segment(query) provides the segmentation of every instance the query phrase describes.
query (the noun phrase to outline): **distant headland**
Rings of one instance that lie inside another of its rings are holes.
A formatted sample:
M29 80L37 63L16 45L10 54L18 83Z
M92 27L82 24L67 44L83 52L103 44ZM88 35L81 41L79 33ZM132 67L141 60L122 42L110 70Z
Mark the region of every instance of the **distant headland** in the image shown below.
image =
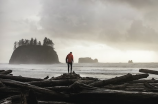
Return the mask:
M78 63L98 63L98 59L94 59L94 60L89 57L85 57L83 58L79 58Z
M48 64L59 63L58 55L57 54L55 50L54 49L54 44L51 40L46 37L45 37L43 41L43 45L41 45L41 42L36 39L31 38L31 40L23 39L19 40L19 42L15 42L14 45L14 50L11 57L9 61L9 64Z

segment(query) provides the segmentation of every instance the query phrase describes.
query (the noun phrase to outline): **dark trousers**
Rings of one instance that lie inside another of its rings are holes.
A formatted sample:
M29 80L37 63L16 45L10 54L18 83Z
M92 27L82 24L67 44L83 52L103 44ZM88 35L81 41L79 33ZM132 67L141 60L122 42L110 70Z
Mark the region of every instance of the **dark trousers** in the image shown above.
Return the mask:
M71 65L71 72L72 74L72 62L70 63L69 61L68 63L68 74L69 72L69 68Z

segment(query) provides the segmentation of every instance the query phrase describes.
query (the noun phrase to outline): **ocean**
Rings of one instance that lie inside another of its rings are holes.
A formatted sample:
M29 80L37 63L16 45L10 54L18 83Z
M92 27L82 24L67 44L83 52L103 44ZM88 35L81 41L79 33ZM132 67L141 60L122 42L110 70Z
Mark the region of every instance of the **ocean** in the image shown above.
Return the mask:
M141 74L141 72L139 72L139 69L149 69L158 71L158 63L74 63L73 66L73 71L75 71L75 73L80 74L81 77L92 77L102 79L107 79L112 78L118 76L124 75L128 73L135 74ZM11 73L15 76L19 76L37 78L43 78L47 76L51 77L55 77L67 72L67 64L65 63L59 63L61 64L57 64L45 65L47 64L40 65L34 64L30 65L26 64L15 65L7 64L0 64L0 70L10 70L14 71ZM153 78L158 79L158 75L156 75L150 74L148 78L149 79Z

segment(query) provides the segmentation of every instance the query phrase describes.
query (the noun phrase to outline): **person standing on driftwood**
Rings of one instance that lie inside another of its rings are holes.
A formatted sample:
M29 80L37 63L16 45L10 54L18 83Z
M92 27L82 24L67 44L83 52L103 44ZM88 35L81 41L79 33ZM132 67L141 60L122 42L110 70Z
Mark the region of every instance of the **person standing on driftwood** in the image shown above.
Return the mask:
M71 72L72 74L72 69L73 57L72 52L70 52L66 57L66 62L68 65L68 74L69 72L69 66L71 66Z

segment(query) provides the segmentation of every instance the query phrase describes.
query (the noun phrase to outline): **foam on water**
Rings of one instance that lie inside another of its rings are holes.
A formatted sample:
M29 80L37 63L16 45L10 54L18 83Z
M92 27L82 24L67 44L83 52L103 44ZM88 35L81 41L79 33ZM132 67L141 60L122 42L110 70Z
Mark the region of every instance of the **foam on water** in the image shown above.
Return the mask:
M88 64L84 63L84 64L75 63L74 65L73 63L73 71L74 71L78 74L79 74L83 77L93 77L101 79L105 79L112 78L118 76L124 75L128 73L136 74L140 73L139 70L140 68L144 68L148 69L157 70L158 72L158 63L135 63L131 64L125 63L104 63ZM61 64L43 65L29 65L23 64L19 65L1 64L0 65L0 70L13 70L13 74L17 76L22 75L20 76L28 77L43 78L46 76L55 77L60 75L64 73L67 73L67 64L66 64L61 63ZM147 78L149 79L154 78L158 79L158 75L153 75L149 74L151 75Z

